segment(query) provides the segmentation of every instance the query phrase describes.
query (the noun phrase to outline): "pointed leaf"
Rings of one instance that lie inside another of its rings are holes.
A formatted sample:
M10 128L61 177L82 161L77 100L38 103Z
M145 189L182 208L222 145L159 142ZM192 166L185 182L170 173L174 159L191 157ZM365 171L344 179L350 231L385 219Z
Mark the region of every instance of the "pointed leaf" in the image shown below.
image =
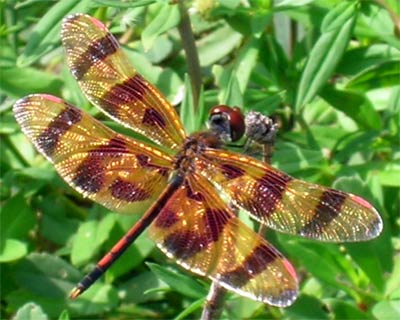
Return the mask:
M71 0L67 1L60 1L55 3L44 15L33 29L27 45L25 51L17 58L17 67L25 67L30 65L39 59L40 57L54 49L60 42L60 38L59 36L61 28L61 20L69 14L78 12L85 13L91 8L91 0Z
M26 243L18 240L12 239L7 239L1 243L0 246L0 263L11 262L20 259L25 256L28 252L27 245Z
M400 76L400 65L399 61L390 61L375 66L356 76L346 84L346 89L357 90L363 92L373 89L391 86L395 86L399 84Z
M121 8L133 8L137 7L150 5L156 2L158 0L135 0L125 1L105 0L92 0L96 3L103 6Z
M15 274L15 280L18 285L26 290L42 296L60 299L63 299L81 277L80 273L74 268L58 257L50 255L46 253L32 253L25 259L18 264Z
M181 274L156 264L152 263L147 263L152 272L153 272L162 280L168 284L171 288L180 293L186 296L198 299L206 295L206 290L199 283L188 276L183 274Z
M180 15L178 5L176 4L163 3L159 10L158 14L154 18L151 23L146 26L142 33L142 41L144 49L147 50L153 45L153 43L159 35L178 25L180 19Z
M209 66L223 58L227 56L232 50L238 46L243 36L237 32L228 25L226 25L214 31L208 35L199 40L197 44L198 45L198 49L200 64L203 67Z
M296 110L300 110L315 97L320 88L324 86L331 75L344 52L348 44L351 32L353 28L356 16L354 3L345 2L346 6L340 6L341 12L335 10L336 18L344 22L339 26L335 25L333 30L329 25L325 25L324 29L329 31L322 33L310 53L309 58L304 69L301 77L295 106ZM330 13L324 18L330 21L335 21ZM348 13L351 7L353 14ZM342 20L342 15L348 18Z
M43 312L43 311L40 306L34 303L28 303L26 304L20 308L18 310L13 320L46 320L50 318Z
M382 126L381 119L378 112L375 110L369 101L363 94L355 92L348 90L339 90L329 85L323 88L320 93L321 97L334 107L336 109L341 111L354 120L358 124L360 128L367 129L372 129L379 130Z
M195 113L195 107L193 103L193 99L191 83L189 78L187 74L185 74L185 91L184 96L181 107L180 117L185 129L188 134L190 134L198 130L200 125L199 118Z
M51 74L32 68L22 68L13 67L9 68L3 68L0 70L1 76L1 86L0 91L15 98L19 98L25 95L33 93L40 93L44 92L56 95L60 95L61 92L62 82L59 78Z

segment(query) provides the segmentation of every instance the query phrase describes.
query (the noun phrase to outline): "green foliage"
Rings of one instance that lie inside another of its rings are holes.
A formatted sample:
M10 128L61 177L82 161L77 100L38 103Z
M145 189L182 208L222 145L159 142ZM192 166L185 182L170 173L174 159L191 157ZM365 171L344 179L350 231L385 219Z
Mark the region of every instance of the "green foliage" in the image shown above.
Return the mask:
M228 293L223 312L227 318L342 319L400 319L400 217L400 145L400 31L391 18L400 16L397 0L376 1L286 0L274 7L271 1L185 1L194 30L203 78L199 109L193 105L189 78L185 78L188 58L184 55L177 27L182 17L174 1L153 0L127 1L90 0L76 1L0 1L0 77L0 191L1 211L0 216L1 318L27 319L114 318L198 318L210 283L184 271L158 251L144 233L115 265L89 290L74 302L66 298L70 290L96 262L137 220L138 216L119 216L82 198L62 181L48 162L36 153L15 122L11 109L16 99L31 93L49 93L57 95L95 115L99 115L84 98L65 66L65 57L60 47L60 26L62 18L73 12L89 13L108 23L112 32L123 41L126 52L140 72L153 83L175 104L182 103L182 119L189 132L204 126L209 108L218 103L238 105L245 111L254 110L276 116L281 125L272 165L301 179L331 186L360 195L374 204L384 219L384 232L378 239L368 242L341 245L315 242L268 231L268 237L295 265L301 279L300 296L293 306L281 310ZM111 123L115 130L127 131Z

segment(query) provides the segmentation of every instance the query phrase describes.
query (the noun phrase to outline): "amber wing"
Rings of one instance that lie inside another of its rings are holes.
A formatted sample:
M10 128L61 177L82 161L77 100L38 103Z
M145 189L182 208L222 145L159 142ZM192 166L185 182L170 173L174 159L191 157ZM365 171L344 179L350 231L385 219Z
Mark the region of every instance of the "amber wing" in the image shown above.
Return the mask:
M120 47L116 39L101 22L94 18L83 14L75 14L64 19L61 32L62 42L65 48L69 67L73 75L77 80L88 99L95 105L115 120L161 145L167 148L176 149L182 144L185 134L176 112L173 107L158 90L143 78L134 68Z
M382 229L382 221L376 210L365 200L355 195L295 179L284 173L249 157L221 150L206 150L204 157L198 158L197 165L201 169L201 173L215 184L221 192L230 198L233 203L249 212L252 216L269 227L279 231L318 240L338 242L345 241L360 241L372 239L379 235Z
M115 211L126 213L140 213L155 201L166 185L172 165L172 159L157 149L149 147L133 139L120 135L82 111L56 97L44 95L30 95L18 101L14 106L15 116L23 131L32 141L38 150L54 164L57 171L70 185L84 195Z
M167 203L150 227L150 235L167 255L173 258L186 269L214 280L227 289L250 298L277 306L287 306L293 303L297 295L297 280L295 272L290 263L269 243L251 230L236 217L219 197L211 183L198 174L189 174L185 179L184 183L175 193Z

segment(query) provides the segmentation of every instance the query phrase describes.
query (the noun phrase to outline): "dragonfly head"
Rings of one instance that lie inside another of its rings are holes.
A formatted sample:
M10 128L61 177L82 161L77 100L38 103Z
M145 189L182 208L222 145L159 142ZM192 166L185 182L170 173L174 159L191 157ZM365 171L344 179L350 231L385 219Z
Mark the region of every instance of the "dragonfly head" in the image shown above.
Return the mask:
M238 107L230 107L226 105L218 105L213 107L210 111L209 115L208 124L211 131L218 134L221 138L223 140L227 142L234 142L240 139L243 135L245 130L245 126L244 117L241 111Z

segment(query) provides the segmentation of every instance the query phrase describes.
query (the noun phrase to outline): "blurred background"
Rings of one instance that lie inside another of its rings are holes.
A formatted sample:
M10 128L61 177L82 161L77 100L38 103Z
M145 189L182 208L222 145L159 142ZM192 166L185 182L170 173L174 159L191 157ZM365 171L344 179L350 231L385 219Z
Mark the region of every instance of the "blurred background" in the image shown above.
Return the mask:
M12 107L16 100L30 93L46 93L58 96L98 118L114 129L128 135L132 133L111 121L89 104L68 69L60 40L60 24L65 16L78 12L91 14L109 27L138 71L161 91L177 107L188 133L204 128L210 107L221 103L238 106L245 112L257 111L274 118L280 125L271 164L294 177L332 187L362 196L377 208L384 222L384 230L379 238L365 243L335 244L316 242L267 230L265 236L294 264L300 279L300 296L291 307L280 309L228 293L222 307L222 318L234 319L400 319L400 195L400 157L399 138L400 116L400 6L396 0L355 1L314 0L205 0L201 1L123 0L16 1L4 0L0 2L0 212L1 318L26 319L70 319L74 318L133 319L199 318L210 286L209 281L190 274L165 257L144 233L101 279L76 301L68 300L68 293L76 284L134 223L140 215L125 216L116 214L80 196L57 175L53 166L38 153L22 133L12 114ZM256 227L249 218L244 217L249 225Z

